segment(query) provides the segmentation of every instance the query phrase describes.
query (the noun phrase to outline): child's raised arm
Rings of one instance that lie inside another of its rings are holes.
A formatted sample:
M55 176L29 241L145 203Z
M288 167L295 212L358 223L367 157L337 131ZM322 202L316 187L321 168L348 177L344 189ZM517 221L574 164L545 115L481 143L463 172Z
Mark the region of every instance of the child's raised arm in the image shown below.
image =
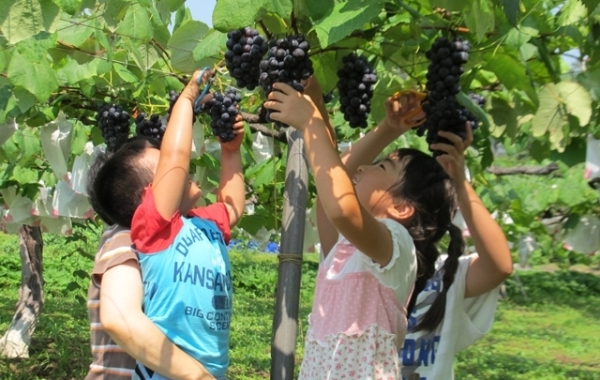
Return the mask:
M219 188L217 190L217 197L219 202L223 202L226 206L228 211L231 228L238 222L242 215L245 204L245 186L243 169L240 148L244 135L244 123L241 115L238 115L235 121L234 128L235 137L232 141L225 143L221 143L221 172Z
M303 132L304 142L308 161L313 173L322 205L331 223L358 249L383 266L388 264L392 256L393 251L391 234L388 229L368 212L359 202L352 181L339 157L337 150L331 140L330 134L320 112L308 96L302 95L289 86L282 83L273 84L275 90L269 94L269 100L265 103L265 107L272 109L271 118L294 127Z
M162 140L159 160L152 186L157 210L162 217L169 221L180 206L184 189L188 186L189 178L189 165L191 153L193 117L193 104L199 93L199 87L196 80L201 76L201 71L196 71L174 105L171 117ZM205 84L212 73L207 71L202 79ZM201 102L208 102L212 95L208 94Z
M402 121L404 116L413 111L419 106L419 102L413 93L407 95L405 93L398 98L392 97L388 98L385 103L386 116L379 124L346 150L342 155L342 160L346 166L350 174L354 174L359 166L364 165L371 164L376 157L393 141L406 132L412 127L406 124ZM421 111L416 115L411 118L411 120L418 120L424 118L425 114Z
M472 131L469 124L466 129L468 133L464 142L459 136L448 132L440 131L439 135L449 140L453 144L434 143L431 148L443 151L447 153L436 158L453 180L456 188L460 210L467 225L478 255L471 262L466 276L465 297L474 297L485 293L495 288L511 274L513 267L511 254L505 235L465 177L464 150L472 140Z

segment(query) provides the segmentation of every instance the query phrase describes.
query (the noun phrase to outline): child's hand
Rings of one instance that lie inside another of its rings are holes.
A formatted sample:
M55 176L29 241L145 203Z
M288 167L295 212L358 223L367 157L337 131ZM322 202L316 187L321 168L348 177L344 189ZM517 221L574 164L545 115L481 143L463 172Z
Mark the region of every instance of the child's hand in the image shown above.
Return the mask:
M226 142L222 142L219 137L219 141L222 150L228 151L230 152L234 152L239 150L243 140L244 134L244 122L242 116L238 114L234 120L233 129L235 136L233 140Z
M456 185L462 184L465 180L465 165L464 152L468 146L473 142L473 134L470 122L466 122L466 136L464 141L457 135L453 133L445 131L438 131L438 135L449 140L453 144L442 143L432 144L431 149L442 151L446 153L441 155L436 158L437 160L452 179Z
M193 75L191 79L183 90L181 96L186 98L194 102L197 97L198 97L200 92L200 88L198 84L198 79L202 73L203 70L196 70ZM206 70L201 81L204 85L213 74L213 70ZM211 98L208 93L201 101L202 104L208 102Z
M401 133L404 133L410 129L412 123L420 120L426 117L425 113L422 110L408 120L409 124L402 123L402 120L405 116L416 109L420 106L420 102L413 93L399 95L401 96L397 98L393 97L388 98L385 103L386 115L385 119L382 121L382 125L386 126Z
M297 129L302 130L311 123L312 118L323 120L322 116L318 109L309 96L301 94L286 84L278 82L273 84L273 91L269 94L268 101L263 105L267 108L273 111L270 115L271 119L287 124Z

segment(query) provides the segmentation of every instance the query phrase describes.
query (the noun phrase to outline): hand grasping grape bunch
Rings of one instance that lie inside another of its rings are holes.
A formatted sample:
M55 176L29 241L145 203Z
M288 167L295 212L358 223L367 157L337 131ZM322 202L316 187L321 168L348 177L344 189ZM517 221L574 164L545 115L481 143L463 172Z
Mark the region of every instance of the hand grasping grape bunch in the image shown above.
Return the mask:
M428 68L427 79L427 98L422 107L427 116L425 123L418 130L418 135L423 135L427 131L426 139L429 145L448 141L437 134L439 130L448 131L456 134L463 138L465 137L465 125L469 118L470 113L458 103L455 96L461 91L459 80L464 71L462 65L468 61L470 46L469 42L458 37L451 41L444 37L439 37L433 44L430 50L426 52L426 57L432 61ZM442 153L434 151L434 156Z
M159 115L153 114L149 119L145 113L141 113L135 118L136 130L136 134L141 136L145 136L155 138L159 140L162 140L166 127L161 121Z
M305 40L302 34L288 36L285 38L273 39L269 41L269 52L267 58L260 63L260 73L259 82L268 97L272 89L272 84L276 82L283 82L289 85L297 91L303 92L304 88L300 81L308 79L314 72L311 60L308 55L310 47L309 42ZM267 121L270 121L269 114L267 112Z
M119 106L115 104L103 104L98 110L96 117L97 124L101 131L105 142L107 146L107 151L112 152L116 151L121 144L126 141L129 135L130 115Z
M246 88L251 91L258 85L259 67L262 58L268 49L267 43L264 37L260 36L257 30L249 28L244 28L231 31L227 34L228 39L226 45L228 49L225 54L225 58L226 66L231 76L237 80L237 86L240 88Z
M211 115L211 125L214 135L218 137L222 143L231 141L236 137L233 131L233 127L236 117L239 112L237 105L242 99L241 95L237 93L236 89L231 87L223 93L213 93L213 99L209 102L205 104L204 109Z
M355 53L351 53L343 58L343 68L337 71L338 79L337 85L341 106L341 111L344 115L345 120L349 122L350 127L355 128L363 128L367 127L367 119L370 112L371 100L373 93L373 86L377 80L376 70L375 72L364 56L359 56Z

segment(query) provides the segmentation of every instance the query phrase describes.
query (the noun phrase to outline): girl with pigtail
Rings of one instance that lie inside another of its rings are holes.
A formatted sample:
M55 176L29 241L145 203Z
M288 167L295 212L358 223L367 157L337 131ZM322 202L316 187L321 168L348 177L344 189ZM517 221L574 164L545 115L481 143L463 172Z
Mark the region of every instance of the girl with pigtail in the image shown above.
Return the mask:
M511 271L512 265L506 239L464 177L464 150L473 138L469 126L466 142L450 132L439 132L449 143L432 144L431 148L444 153L436 158L415 149L398 149L381 160L372 162L386 146L411 127L401 120L419 105L412 95L386 101L386 119L338 157L335 135L329 123L318 82L311 77L303 95L284 84L276 83L265 106L272 110L271 118L303 131L306 155L316 182L318 197L318 228L324 258L320 265L300 379L407 379L435 361L433 375L420 373L420 379L452 379L452 363L461 339L461 318L450 318L465 311L451 308L462 304L456 300L491 293ZM420 349L429 356L424 360L414 359L420 366L410 367L411 373L399 369L405 362L402 350L406 333L435 334L452 328L453 336ZM461 231L452 222L459 205L480 255L463 260L464 243ZM451 234L447 258L441 263L436 245L447 233ZM431 287L432 279L442 282L437 285L438 292L425 309L421 295ZM441 361L451 365L437 366ZM425 116L417 113L415 120Z

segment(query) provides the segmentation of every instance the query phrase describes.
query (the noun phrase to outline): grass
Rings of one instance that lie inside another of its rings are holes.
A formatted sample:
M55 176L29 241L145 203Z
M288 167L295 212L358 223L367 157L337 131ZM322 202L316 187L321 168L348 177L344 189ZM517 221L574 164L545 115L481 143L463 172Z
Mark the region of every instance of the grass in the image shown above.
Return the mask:
M529 298L525 299L521 294L514 279L507 281L508 299L500 302L493 329L481 340L458 356L455 366L456 379L488 379L492 380L527 379L600 379L600 325L597 320L600 313L600 278L594 274L562 271L552 273L534 270L518 273ZM45 304L41 319L32 339L29 359L17 360L0 359L0 380L61 379L80 379L84 377L90 362L88 321L85 300L88 281L85 275L91 270L92 262L75 251L82 250L93 252L94 239L89 239L89 244L46 235L44 252ZM273 255L246 253L234 253L232 257L236 290L234 301L235 317L232 322L230 379L235 380L268 379L270 368L270 349L277 261ZM20 263L17 240L14 236L0 235L0 331L4 332L12 319L20 279ZM303 267L303 274L300 309L301 322L297 339L296 364L301 362L303 340L307 325L306 317L310 310L317 263L315 255L308 255Z

